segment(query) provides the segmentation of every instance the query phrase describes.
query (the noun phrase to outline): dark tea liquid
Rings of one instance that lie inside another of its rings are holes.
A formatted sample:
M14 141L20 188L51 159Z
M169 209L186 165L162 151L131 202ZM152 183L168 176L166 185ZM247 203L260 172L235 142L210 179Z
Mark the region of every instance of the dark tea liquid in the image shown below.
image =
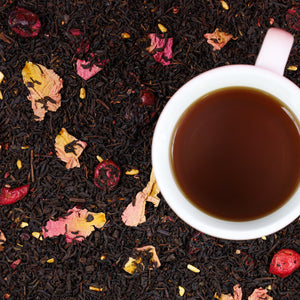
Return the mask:
M236 221L252 220L269 214L284 204L297 188L300 177L300 149L299 126L292 113L277 99L270 95L255 89L240 87L232 87L218 90L208 94L197 101L187 110L179 121L174 134L171 152L173 171L181 189L188 199L197 207L209 214L221 219Z

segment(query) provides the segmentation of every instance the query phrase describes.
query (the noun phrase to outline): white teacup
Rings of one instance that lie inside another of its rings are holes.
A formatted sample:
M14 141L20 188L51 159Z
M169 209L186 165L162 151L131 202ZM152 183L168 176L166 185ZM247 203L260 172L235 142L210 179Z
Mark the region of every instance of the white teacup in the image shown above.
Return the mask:
M193 103L204 95L218 89L227 87L240 86L258 89L266 92L281 100L293 113L296 118L300 121L300 89L283 75L284 70L293 42L293 36L282 29L271 28L268 31L261 48L255 65L234 65L219 67L201 74L189 81L174 94L161 113L155 129L152 145L152 163L157 182L164 197L175 213L183 220L191 226L200 231L216 237L233 240L243 240L257 238L271 234L283 228L296 219L300 214L300 185L286 203L274 212L266 216L250 221L229 221L217 218L207 214L194 206L185 196L177 184L172 170L171 157L171 148L173 133L178 121L187 108Z

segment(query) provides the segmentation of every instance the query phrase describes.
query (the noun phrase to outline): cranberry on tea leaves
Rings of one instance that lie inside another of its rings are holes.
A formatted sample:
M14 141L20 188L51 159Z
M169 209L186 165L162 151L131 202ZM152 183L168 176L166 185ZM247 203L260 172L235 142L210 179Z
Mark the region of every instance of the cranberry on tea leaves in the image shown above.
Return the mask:
M154 94L150 91L146 89L143 89L141 92L141 100L144 105L151 106L155 105L155 98Z
M33 37L37 36L39 32L41 27L41 23L38 16L34 13L26 9L19 7L16 8L16 9L11 12L9 16L8 23L12 30L17 34L23 37Z

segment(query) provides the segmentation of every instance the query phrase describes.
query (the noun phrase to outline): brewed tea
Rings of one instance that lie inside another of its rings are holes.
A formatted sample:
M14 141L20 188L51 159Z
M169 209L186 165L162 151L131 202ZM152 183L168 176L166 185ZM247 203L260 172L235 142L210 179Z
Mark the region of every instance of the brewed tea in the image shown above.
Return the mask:
M293 193L298 185L300 176L300 149L299 126L296 119L286 106L273 96L259 90L243 87L232 87L218 90L208 94L195 102L181 117L174 132L171 154L173 171L177 182L185 195L194 205L209 214L221 219L236 221L252 220L267 215L283 205Z

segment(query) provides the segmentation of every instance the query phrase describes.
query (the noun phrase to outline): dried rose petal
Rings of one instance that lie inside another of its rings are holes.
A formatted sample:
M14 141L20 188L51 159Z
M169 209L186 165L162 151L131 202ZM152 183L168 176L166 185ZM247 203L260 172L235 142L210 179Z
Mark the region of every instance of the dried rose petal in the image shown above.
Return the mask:
M145 188L140 192L136 195L135 204L130 203L124 211L122 215L122 221L128 226L136 226L146 221L145 212L146 201L152 202L156 208L159 204L160 200L157 195L160 191L155 178L153 170L152 169L150 180Z
M11 12L9 16L8 23L14 32L23 37L33 37L37 36L40 30L41 26L40 20L36 14L26 9L19 7L16 8L16 9Z
M267 290L260 287L259 289L255 289L253 293L248 297L248 300L260 300L264 299L265 300L272 300L273 298L268 295L267 294L268 291Z
M94 174L94 183L98 188L103 189L110 191L114 189L117 185L120 179L121 172L119 166L115 164L112 160L104 160L97 165Z
M65 235L65 239L67 243L71 243L73 239L76 241L82 241L87 237L97 228L102 228L106 222L105 213L96 213L90 212L86 209L80 209L75 207L67 211L67 215L64 217L60 217L57 221L51 220L48 221L45 227L42 228L44 238L57 236L61 235Z
M155 103L155 98L154 94L151 91L144 89L141 92L141 100L143 104L149 106L153 106Z
M14 271L15 270L17 266L21 263L21 259L18 259L14 261L11 263L11 267Z
M90 61L87 61L78 59L76 63L77 74L85 80L87 80L96 74L103 69L104 65L109 61L108 59L101 62L97 62L97 64L92 64L92 66ZM91 57L93 57L97 54L93 53L92 52Z
M61 95L59 92L63 86L63 82L61 78L52 70L45 67L39 64L35 64L27 61L22 71L23 81L26 86L29 90L30 94L27 98L31 101L31 105L35 115L37 117L36 121L42 121L47 111L56 111L61 105Z
M204 36L207 40L208 44L212 45L213 47L213 51L219 50L225 46L228 42L231 39L235 40L238 38L233 38L233 36L232 35L221 31L220 32L218 28L212 33L208 33L204 34Z
M293 7L289 9L286 15L286 20L289 26L293 29L300 31L300 6L296 7Z
M234 295L233 296L230 294L221 294L220 299L218 300L242 300L242 289L239 284L237 284L233 287L233 291Z
M278 275L279 277L284 278L288 276L294 272L295 270L299 268L300 264L300 256L296 251L289 249L283 249L279 251L273 256L270 266L269 271L272 274Z
M80 167L80 164L78 159L81 154L87 145L85 142L78 140L73 136L69 134L65 128L62 128L60 132L56 137L55 142L55 148L58 159L59 158L63 161L67 163L66 168L68 169L76 167Z
M3 232L0 230L0 245L2 245L6 240L6 238Z
M149 37L151 41L151 45L150 46L146 48L146 51L153 55L153 57L156 61L161 63L165 66L169 65L172 57L173 38L163 38L163 34L159 36L154 33L152 33L147 36Z

